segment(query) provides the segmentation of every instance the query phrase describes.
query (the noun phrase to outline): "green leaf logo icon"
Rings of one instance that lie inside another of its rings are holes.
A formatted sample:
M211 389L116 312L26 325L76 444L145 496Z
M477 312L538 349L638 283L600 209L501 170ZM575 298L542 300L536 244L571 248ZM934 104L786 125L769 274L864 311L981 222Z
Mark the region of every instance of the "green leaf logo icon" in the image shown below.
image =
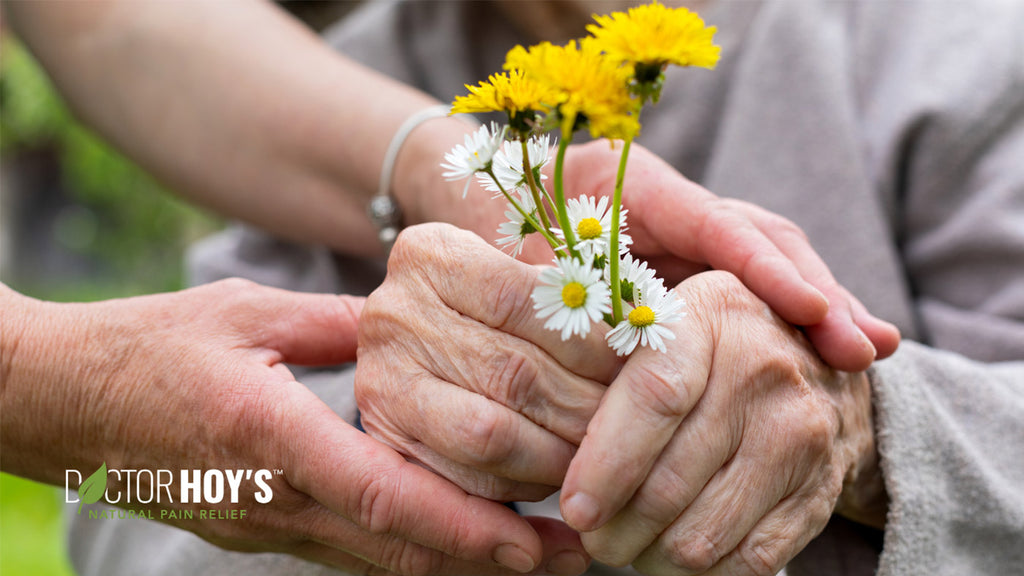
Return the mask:
M80 514L83 504L91 504L100 500L104 495L107 484L107 467L105 461L99 469L90 475L87 479L83 481L79 488L80 503L78 513Z

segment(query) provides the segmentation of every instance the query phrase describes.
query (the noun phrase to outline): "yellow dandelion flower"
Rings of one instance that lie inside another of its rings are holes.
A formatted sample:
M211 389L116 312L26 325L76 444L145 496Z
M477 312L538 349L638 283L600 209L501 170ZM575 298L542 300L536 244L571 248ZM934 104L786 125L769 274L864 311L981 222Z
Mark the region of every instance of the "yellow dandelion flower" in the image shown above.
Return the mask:
M650 4L628 9L628 13L615 12L607 16L593 15L596 23L588 25L587 29L605 52L614 59L646 67L661 67L667 64L713 68L720 58L720 47L713 44L716 27L708 27L698 15L684 8L668 8L656 1Z
M585 113L588 119L589 131L593 138L605 138L623 140L631 140L639 134L641 127L638 116L634 112L624 113L609 109L598 112L592 111Z
M474 113L498 111L507 112L511 116L524 112L540 110L558 96L548 88L524 75L523 71L513 70L506 73L493 74L485 81L480 82L477 86L466 85L470 95L456 97L452 107L452 113Z
M633 70L628 66L620 66L608 59L589 38L581 42L571 41L563 47L544 42L527 49L517 45L506 56L505 68L512 71L521 70L526 76L551 89L557 96L549 108L556 111L560 118L563 137L568 137L580 116L588 122L592 137L631 138L639 131L639 123L635 120L636 104L628 89Z

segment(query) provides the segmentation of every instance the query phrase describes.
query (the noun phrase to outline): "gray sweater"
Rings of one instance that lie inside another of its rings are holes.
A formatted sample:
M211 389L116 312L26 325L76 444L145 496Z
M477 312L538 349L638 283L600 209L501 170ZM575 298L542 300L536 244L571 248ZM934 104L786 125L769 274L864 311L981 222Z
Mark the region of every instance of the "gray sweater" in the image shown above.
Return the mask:
M723 58L717 70L670 70L662 101L646 113L641 143L717 194L748 200L796 221L842 283L874 313L897 324L906 338L896 354L871 368L883 472L891 504L884 534L837 518L787 569L788 575L1024 575L1024 1L988 2L718 2L701 9L706 21L717 26ZM326 34L345 53L447 101L500 67L505 51L521 40L486 3L374 2ZM75 517L71 538L75 566L84 574L181 573L321 574L330 571L289 557L223 552L188 534L150 522L91 522ZM380 279L380 264L342 260L321 249L292 246L240 226L198 247L190 264L198 283L236 274L292 289L365 293ZM300 378L347 419L355 416L349 373L315 372Z

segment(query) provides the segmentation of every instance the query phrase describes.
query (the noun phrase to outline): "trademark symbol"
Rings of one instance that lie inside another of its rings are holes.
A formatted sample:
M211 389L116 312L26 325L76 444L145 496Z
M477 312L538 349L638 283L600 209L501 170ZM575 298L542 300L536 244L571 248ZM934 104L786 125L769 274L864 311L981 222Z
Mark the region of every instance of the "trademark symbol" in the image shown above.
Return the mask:
M283 475L283 469L274 469L273 471L274 475Z

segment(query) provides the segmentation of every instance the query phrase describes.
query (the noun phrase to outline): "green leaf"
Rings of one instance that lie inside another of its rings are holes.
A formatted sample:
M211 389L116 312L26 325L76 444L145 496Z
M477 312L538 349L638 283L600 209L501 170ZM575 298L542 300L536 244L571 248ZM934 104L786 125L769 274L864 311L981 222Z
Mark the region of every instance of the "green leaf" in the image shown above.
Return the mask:
M83 481L79 488L80 503L78 513L79 515L83 504L91 504L100 500L104 495L107 484L107 467L105 461L100 468Z
M629 281L628 279L620 279L620 293L622 300L634 304L637 295L634 294L634 283Z

